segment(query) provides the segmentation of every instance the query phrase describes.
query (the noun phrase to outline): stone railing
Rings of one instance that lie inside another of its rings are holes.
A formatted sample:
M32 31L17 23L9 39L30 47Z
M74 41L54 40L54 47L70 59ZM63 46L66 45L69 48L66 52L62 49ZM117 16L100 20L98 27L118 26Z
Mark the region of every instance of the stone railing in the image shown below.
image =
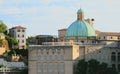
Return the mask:
M74 42L73 43L67 42L43 42L42 45L50 46L48 45L53 46L67 46L76 45L85 46L98 45L106 45L102 43L103 44L99 43L86 43Z

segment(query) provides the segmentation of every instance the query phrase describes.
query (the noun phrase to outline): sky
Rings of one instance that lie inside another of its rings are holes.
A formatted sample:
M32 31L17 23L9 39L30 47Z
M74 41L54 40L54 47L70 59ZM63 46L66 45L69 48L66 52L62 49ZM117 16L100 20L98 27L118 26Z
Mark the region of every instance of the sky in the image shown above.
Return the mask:
M76 16L77 10L81 8L84 10L85 18L94 18L95 20L94 29L96 29L105 32L120 32L120 22L119 24L120 18L120 0L0 0L0 20L2 20L8 27L9 28L21 25L22 26L27 28L27 36L33 36L42 34L46 35L57 35L58 31L58 29L64 28L68 28L72 22L73 22L77 19Z

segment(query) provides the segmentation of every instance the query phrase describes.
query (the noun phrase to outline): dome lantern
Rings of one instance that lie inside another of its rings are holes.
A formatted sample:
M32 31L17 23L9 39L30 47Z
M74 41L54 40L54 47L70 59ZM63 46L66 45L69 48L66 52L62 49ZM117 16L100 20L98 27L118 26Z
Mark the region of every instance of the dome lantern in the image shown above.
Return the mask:
M77 20L84 20L84 13L83 9L80 8L77 12Z

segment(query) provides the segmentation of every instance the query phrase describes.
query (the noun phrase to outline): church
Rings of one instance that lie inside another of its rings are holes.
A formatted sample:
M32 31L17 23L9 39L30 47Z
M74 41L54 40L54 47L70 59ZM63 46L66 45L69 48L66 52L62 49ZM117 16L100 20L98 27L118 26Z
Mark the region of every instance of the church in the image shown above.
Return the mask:
M60 29L58 31L58 42L45 42L41 44L43 45L30 45L29 48L29 74L73 74L74 72L74 66L78 60L85 59L83 60L87 61L91 59L95 59L102 63L103 62L107 63L110 67L112 67L116 68L117 71L120 71L120 49L120 32L102 32L94 29L94 19L85 19L84 17L84 13L83 9L80 8L77 12L77 20L72 23L68 28Z

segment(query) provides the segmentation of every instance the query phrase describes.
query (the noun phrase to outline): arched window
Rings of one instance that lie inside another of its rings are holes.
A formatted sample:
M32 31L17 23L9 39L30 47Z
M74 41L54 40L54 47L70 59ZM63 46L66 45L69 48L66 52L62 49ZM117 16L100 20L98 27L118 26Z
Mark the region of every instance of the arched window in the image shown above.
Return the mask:
M120 52L118 52L118 60L120 63Z
M49 59L50 62L52 60L52 56L50 54Z
M120 64L118 64L118 69L120 72Z
M58 70L58 63L54 63L54 70Z
M58 49L55 49L54 52L56 54L58 54Z
M42 50L38 49L38 56L40 56L41 52L41 51Z
M52 71L53 69L53 64L51 63L49 63L48 68L49 71Z
M63 72L64 70L64 63L60 63L59 68L59 70Z
M45 50L44 48L43 53L45 56L47 52L46 53L46 49Z
M52 54L52 49L49 49L49 54Z
M112 52L111 59L111 61L116 61L116 56L115 52Z
M60 57L60 61L63 61L64 60L64 56L62 54Z
M47 69L47 64L45 63L43 63L43 71L45 72Z
M64 54L64 50L62 48L60 51L60 54Z
M41 56L38 56L38 61L42 60L41 59Z
M44 61L48 60L47 59L47 56L44 56Z
M56 54L54 57L55 59L53 60L58 60L58 56Z
M41 70L41 66L42 67L40 62L39 64L38 62L38 72L42 71Z

